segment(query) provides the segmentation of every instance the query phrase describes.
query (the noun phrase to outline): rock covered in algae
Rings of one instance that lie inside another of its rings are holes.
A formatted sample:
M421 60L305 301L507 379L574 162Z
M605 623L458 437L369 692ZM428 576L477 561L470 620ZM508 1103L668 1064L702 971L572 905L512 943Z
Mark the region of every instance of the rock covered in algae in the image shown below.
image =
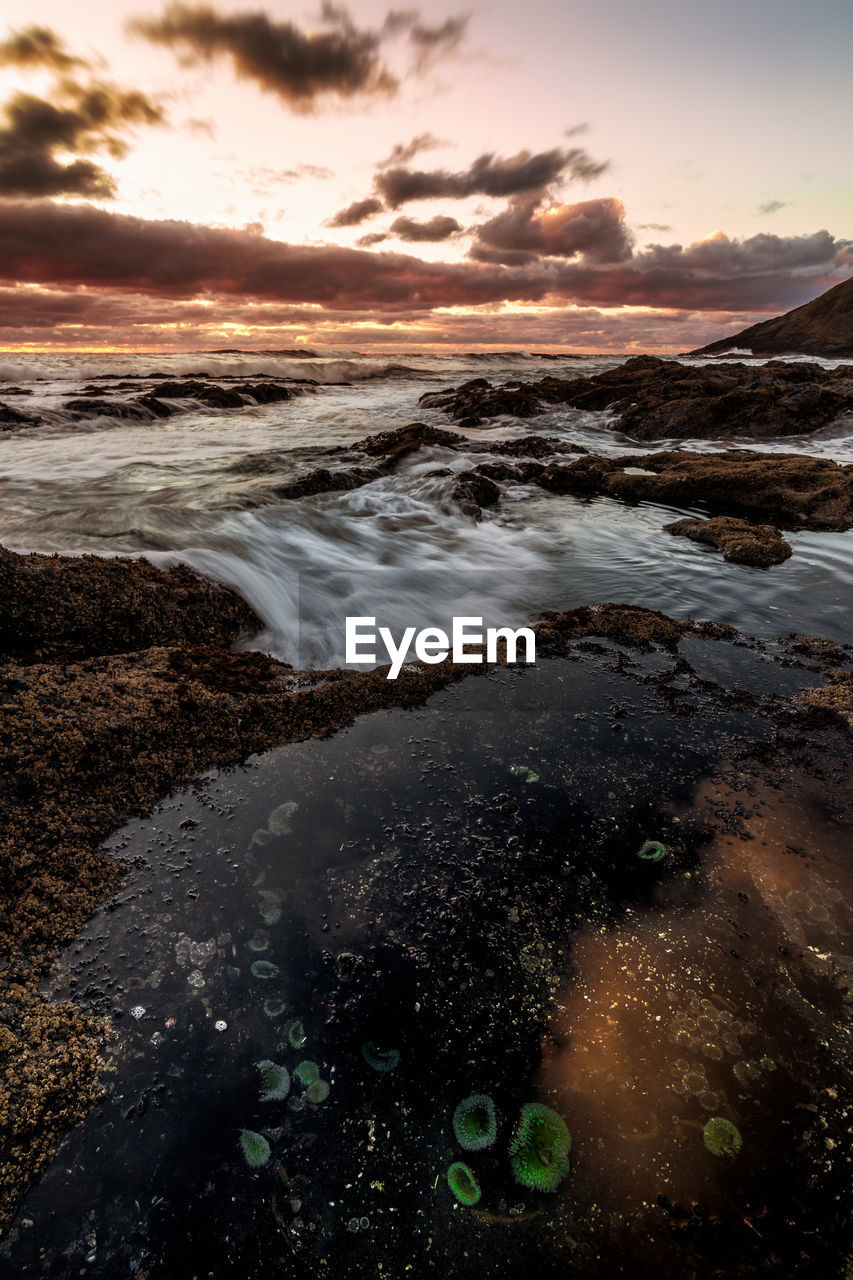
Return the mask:
M707 1122L703 1131L703 1137L706 1148L715 1156L735 1157L741 1150L743 1143L742 1135L736 1126L724 1117L714 1116Z
M522 1185L530 1189L545 1192L555 1191L569 1171L570 1134L562 1117L552 1109L541 1103L528 1103L523 1106L509 1146L510 1160L515 1178Z
M457 1141L464 1149L472 1151L485 1149L493 1145L497 1134L497 1124L495 1106L490 1096L483 1094L473 1094L462 1100L455 1109L453 1116L453 1127Z
M450 1166L446 1175L448 1186L458 1201L462 1204L469 1207L477 1204L481 1197L481 1190L473 1172L468 1165L461 1162L456 1162Z
M269 1060L261 1060L255 1064L261 1075L262 1085L260 1095L260 1102L278 1101L286 1098L290 1090L290 1076L286 1068Z
M396 1068L400 1060L400 1051L394 1048L384 1048L371 1041L362 1043L361 1049L362 1055L369 1066L378 1073L386 1073Z
M264 1167L269 1161L271 1153L270 1144L264 1136L254 1131L247 1129L242 1129L240 1135L239 1143L246 1164L251 1168L256 1169Z

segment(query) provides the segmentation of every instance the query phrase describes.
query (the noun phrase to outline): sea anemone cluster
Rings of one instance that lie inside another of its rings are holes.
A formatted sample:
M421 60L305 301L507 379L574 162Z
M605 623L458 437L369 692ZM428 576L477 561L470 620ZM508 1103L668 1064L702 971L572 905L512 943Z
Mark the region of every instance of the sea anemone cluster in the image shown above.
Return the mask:
M495 1105L490 1096L483 1094L473 1094L461 1101L455 1109L453 1116L453 1126L456 1139L460 1146L469 1151L483 1150L493 1145L497 1134L497 1123Z
M648 840L642 845L637 854L638 858L645 861L657 862L662 860L665 856L667 851L665 846L659 841L653 840Z
M555 1191L569 1171L570 1135L563 1119L557 1112L541 1103L526 1103L522 1108L509 1147L509 1156L515 1178L521 1185L533 1190L548 1192Z

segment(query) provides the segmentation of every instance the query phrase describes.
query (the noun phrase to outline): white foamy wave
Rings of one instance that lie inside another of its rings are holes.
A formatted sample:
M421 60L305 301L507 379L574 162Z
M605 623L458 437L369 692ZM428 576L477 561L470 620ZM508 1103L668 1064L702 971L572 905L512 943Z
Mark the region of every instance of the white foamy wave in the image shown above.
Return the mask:
M179 557L202 573L236 589L264 620L265 630L251 645L299 667L320 668L345 665L345 617L371 616L398 635L408 626L449 628L454 615L483 617L485 626L522 625L537 605L537 580L553 551L553 536L536 529L520 529L501 517L475 522L449 500L447 479L428 476L415 483L394 476L340 497L308 503L289 503L255 512L229 514L209 536L205 547L185 547ZM166 564L176 557L156 554L150 558Z

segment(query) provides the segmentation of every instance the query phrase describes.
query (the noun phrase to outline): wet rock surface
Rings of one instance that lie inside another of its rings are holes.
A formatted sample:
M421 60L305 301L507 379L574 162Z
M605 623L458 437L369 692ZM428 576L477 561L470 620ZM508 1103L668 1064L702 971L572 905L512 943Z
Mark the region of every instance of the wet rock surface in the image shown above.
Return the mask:
M479 378L447 391L427 394L419 401L422 406L441 409L465 426L476 426L505 414L523 418L534 417L556 403L586 410L609 410L616 414L621 431L639 440L724 438L744 436L758 438L811 433L853 411L853 371L847 368L828 370L816 364L773 362L758 367L735 363L720 366L691 366L650 356L638 356L611 370L588 378L566 379L545 378L535 382L510 382L498 388Z
M18 410L4 402L0 401L0 432L27 426L40 426L41 420L37 417ZM14 389L5 388L3 393L8 394Z
M730 517L715 517L709 520L687 518L664 526L666 531L677 536L685 536L694 541L714 548L722 552L726 560L736 563L766 568L783 562L793 554L790 545L775 526L764 524L756 524Z
M512 1265L556 1275L663 1277L834 1276L850 1245L848 1012L827 954L842 961L851 927L834 876L849 812L849 738L838 715L797 699L827 678L821 656L850 667L853 650L806 641L767 645L630 606L598 606L542 620L542 665L527 672L497 671L441 692L413 714L362 704L370 713L337 738L290 745L238 772L207 778L110 842L126 883L62 958L58 989L116 1029L105 1096L25 1202L4 1255L19 1279L44 1274L184 1280L211 1272L220 1280L268 1275L345 1277L464 1274L485 1280ZM173 671L198 702L213 696L211 719L170 703L171 736L195 740L200 760L234 698L242 718L289 686L304 715L326 689L257 656L179 648L146 655L148 673ZM573 1135L569 1176L556 1195L526 1189L512 1179L506 1149L521 1104L536 1097L559 1109ZM461 1152L451 1124L455 1105L473 1091L494 1098L498 1141L481 1151ZM737 1160L713 1156L702 1139L709 1115L736 1122L744 1147ZM444 1175L456 1159L469 1161L484 1192L473 1211L456 1206ZM290 1094L278 1102L258 1101L258 1060L272 1060L290 1071ZM264 1138L270 1158L250 1169L237 1145L241 1125ZM308 1096L313 1066L332 1091ZM657 862L641 854L650 839L664 850ZM779 895L766 866L787 873ZM165 739L152 748L169 770Z

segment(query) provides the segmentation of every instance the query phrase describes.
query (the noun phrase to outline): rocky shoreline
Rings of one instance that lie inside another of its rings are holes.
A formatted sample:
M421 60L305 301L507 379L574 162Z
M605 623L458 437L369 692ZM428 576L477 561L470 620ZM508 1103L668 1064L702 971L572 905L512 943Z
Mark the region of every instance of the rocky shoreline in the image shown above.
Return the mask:
M505 414L526 419L540 415L552 406L563 405L586 410L611 410L618 418L619 429L636 440L755 438L810 434L853 412L853 370L844 366L830 370L814 363L774 361L759 366L734 363L694 366L643 354L599 375L570 379L545 378L534 382L511 381L496 387L484 379L474 379L458 387L421 396L420 406L443 410L463 427L476 427Z

